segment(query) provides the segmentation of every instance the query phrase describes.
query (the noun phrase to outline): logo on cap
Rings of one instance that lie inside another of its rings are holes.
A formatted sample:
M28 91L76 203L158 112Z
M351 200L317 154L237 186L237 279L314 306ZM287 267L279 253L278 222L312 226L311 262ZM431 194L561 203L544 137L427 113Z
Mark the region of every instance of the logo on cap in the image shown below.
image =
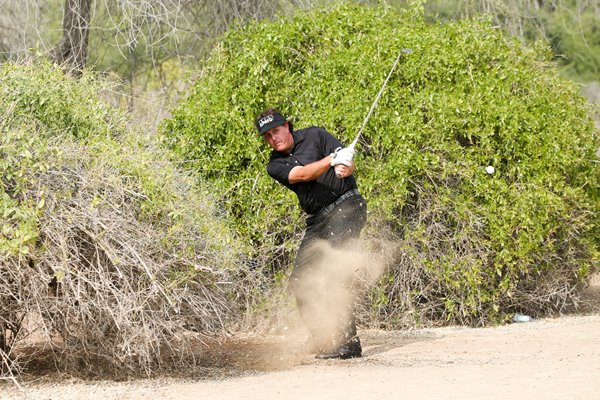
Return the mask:
M268 115L268 116L261 118L258 123L259 124L259 128L261 128L268 123L272 122L274 120L274 116L272 115Z

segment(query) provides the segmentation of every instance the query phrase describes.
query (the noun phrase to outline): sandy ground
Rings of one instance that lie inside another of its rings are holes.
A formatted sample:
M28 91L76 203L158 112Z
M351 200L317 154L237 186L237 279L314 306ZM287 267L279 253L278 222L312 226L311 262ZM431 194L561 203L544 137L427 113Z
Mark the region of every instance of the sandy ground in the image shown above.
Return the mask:
M108 381L86 381L49 376L23 382L21 389L0 380L0 399L37 400L97 399L118 400L158 399L162 400L215 399L337 399L350 400L378 399L526 399L589 400L600 399L600 275L593 279L589 294L592 306L587 315L569 316L553 319L542 319L490 328L470 328L460 327L395 331L360 331L364 352L363 358L348 360L317 360L290 344L290 338L279 337L240 339L214 347L206 351L206 364L212 367L198 372L199 379L151 379L120 382Z
M600 398L600 315L594 314L511 324L493 328L447 328L389 332L377 331L362 331L364 358L349 360L314 360L310 355L298 354L285 362L276 363L282 360L282 346L267 345L265 340L245 343L235 349L240 359L238 365L241 369L233 376L215 377L193 381L175 379L122 382L86 382L75 380L56 382L27 382L20 390L5 384L0 387L0 398L53 400L76 399L113 399L118 400L158 398L162 400L209 399L482 399L578 399L587 400ZM224 350L221 357L232 357ZM251 365L260 366L262 370L252 369ZM244 358L254 360L245 363ZM265 353L270 347L273 351Z

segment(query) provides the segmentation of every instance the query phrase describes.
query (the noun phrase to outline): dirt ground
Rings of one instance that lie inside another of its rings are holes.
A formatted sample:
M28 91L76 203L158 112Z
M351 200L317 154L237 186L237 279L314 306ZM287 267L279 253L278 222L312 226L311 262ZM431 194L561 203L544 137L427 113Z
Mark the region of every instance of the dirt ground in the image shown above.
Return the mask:
M207 373L207 377L194 380L170 379L141 380L121 382L41 379L24 383L20 389L6 383L0 383L0 398L26 400L107 399L121 400L154 399L168 400L209 399L379 399L579 399L583 400L600 399L600 314L597 309L586 315L569 316L553 319L542 319L490 328L468 328L460 327L395 331L391 332L370 330L359 332L363 342L364 358L348 360L317 360L293 347L282 337L236 341L213 349L208 353L213 359L215 368ZM600 294L599 285L594 288L596 295Z

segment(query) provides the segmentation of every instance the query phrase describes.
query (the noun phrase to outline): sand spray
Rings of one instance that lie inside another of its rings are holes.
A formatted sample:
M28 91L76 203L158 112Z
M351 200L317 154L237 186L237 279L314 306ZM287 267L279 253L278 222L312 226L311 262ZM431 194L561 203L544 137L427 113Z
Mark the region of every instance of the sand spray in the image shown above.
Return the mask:
M310 267L302 274L296 278L297 282L289 282L294 288L294 293L298 301L303 303L300 316L307 331L309 351L332 348L344 341L344 334L353 320L353 312L356 303L362 301L367 291L375 284L382 274L394 248L392 244L379 240L377 243L363 239L355 239L340 247L333 247L326 241L315 241L309 250L312 254Z

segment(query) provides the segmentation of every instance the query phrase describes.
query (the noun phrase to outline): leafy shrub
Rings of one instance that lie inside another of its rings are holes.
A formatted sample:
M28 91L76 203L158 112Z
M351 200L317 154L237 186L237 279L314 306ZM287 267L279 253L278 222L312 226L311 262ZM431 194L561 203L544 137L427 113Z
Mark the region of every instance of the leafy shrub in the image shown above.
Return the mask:
M590 4L578 10L571 1L571 9L560 7L556 11L543 14L542 22L546 28L548 37L557 56L557 61L561 67L561 71L567 76L579 82L591 82L600 80L600 33L597 28L600 23L600 13ZM571 10L577 9L576 14Z
M52 344L52 358L60 369L83 373L109 372L123 374L152 373L157 367L187 365L193 359L186 346L191 344L178 334L185 330L207 335L222 331L224 323L238 314L233 299L240 294L228 282L243 271L237 264L240 248L206 190L194 186L192 178L178 171L152 137L127 127L124 115L106 105L99 96L102 85L90 76L76 82L43 61L30 65L3 65L0 74L0 197L0 360L4 374L18 371L38 354L26 359L18 349L19 342L36 332Z
M237 221L237 228L255 248L256 256L276 255L275 269L287 266L303 224L292 194L265 174L270 151L253 128L253 119L263 108L276 106L292 118L296 128L320 124L346 143L351 143L400 49L410 47L414 52L402 59L367 126L357 156L359 185L370 204L368 235L387 235L397 242L399 254L370 300L371 318L389 326L419 323L455 322L477 324L500 321L516 310L537 315L564 311L577 302L577 289L598 266L598 205L597 136L586 105L575 86L559 78L546 45L540 42L532 49L504 39L500 31L481 19L431 25L424 22L421 9L396 12L389 9L342 5L329 12L318 10L296 16L293 20L254 23L229 31L202 69L202 73L188 97L180 103L162 129L165 142L220 191L224 204ZM492 175L484 171L489 164L496 169Z
M513 2L509 0L499 0L491 2L472 2L437 0L428 0L424 6L430 19L438 20L451 20L484 12L507 34L527 43L533 43L541 38L548 41L554 53L553 59L557 64L562 75L577 82L585 82L590 83L598 80L600 76L600 33L597 28L600 24L600 15L596 2L576 0L563 0L559 2L540 2L535 8L528 2Z

